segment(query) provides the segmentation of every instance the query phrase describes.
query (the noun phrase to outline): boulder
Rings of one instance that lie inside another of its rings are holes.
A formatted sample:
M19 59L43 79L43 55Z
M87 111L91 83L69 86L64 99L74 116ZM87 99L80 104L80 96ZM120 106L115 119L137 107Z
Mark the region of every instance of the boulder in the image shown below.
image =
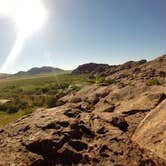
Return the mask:
M148 114L147 115L144 119L138 126L132 138L132 140L133 140L138 143L141 147L147 149L151 151L155 154L161 158L166 159L166 119L166 100L164 100L164 101Z

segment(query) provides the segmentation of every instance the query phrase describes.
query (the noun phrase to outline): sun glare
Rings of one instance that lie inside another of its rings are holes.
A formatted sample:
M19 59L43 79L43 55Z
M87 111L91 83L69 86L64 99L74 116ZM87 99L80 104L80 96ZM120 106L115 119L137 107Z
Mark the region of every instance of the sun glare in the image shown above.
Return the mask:
M11 71L12 73L12 68L23 47L25 42L27 38L35 33L40 30L40 29L44 24L47 18L47 12L43 3L42 0L0 0L0 15L2 16L9 17L14 23L17 30L17 38L13 48L0 69L2 73L3 72L9 71L9 66L11 69L10 73Z
M20 34L25 36L23 37L27 37L40 29L45 22L47 15L45 8L41 0L0 0L0 12L5 15L9 17L11 17L15 24L18 32Z
M14 16L14 20L16 24L16 26L18 30L18 32L22 33L22 35L24 34L29 36L30 35L36 31L38 31L42 26L45 22L46 16L46 11L44 7L40 1L40 0L21 0L22 6L23 7L18 10L17 10Z

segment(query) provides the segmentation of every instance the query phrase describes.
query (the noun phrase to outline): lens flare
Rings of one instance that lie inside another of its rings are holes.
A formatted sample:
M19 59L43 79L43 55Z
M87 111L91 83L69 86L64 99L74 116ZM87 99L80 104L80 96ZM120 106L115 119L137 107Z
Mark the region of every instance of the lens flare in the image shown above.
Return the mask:
M9 68L13 69L12 68L13 65L14 67L14 64L17 58L23 47L25 40L25 39L21 37L17 39L14 46L11 51L10 54L9 54L1 68L1 72L5 72L8 71Z
M13 21L15 24L17 31L17 38L12 50L11 51L5 61L1 68L1 72L8 72L10 67L11 72L17 58L18 58L19 54L23 48L26 39L38 31L39 31L46 21L47 17L47 12L43 3L41 0L0 0L0 14L3 16L10 17Z

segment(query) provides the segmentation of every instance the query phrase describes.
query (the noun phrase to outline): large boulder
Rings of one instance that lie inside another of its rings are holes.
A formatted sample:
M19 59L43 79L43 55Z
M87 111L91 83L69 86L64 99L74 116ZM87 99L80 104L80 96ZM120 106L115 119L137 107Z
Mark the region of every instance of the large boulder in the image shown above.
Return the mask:
M138 143L141 147L147 149L151 151L155 154L164 159L166 159L166 100L164 100L161 104L156 107L153 111L151 111L139 125L132 138L132 140L133 140Z

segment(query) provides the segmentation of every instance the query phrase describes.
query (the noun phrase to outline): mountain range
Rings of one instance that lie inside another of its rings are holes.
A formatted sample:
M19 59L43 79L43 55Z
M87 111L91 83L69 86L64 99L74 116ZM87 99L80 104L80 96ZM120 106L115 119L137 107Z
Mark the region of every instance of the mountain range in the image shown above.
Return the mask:
M0 79L2 79L11 77L15 77L30 76L42 74L55 73L59 73L64 72L64 70L59 68L56 68L48 66L45 66L41 67L36 67L29 69L31 70L25 71L20 71L14 74L0 74Z

